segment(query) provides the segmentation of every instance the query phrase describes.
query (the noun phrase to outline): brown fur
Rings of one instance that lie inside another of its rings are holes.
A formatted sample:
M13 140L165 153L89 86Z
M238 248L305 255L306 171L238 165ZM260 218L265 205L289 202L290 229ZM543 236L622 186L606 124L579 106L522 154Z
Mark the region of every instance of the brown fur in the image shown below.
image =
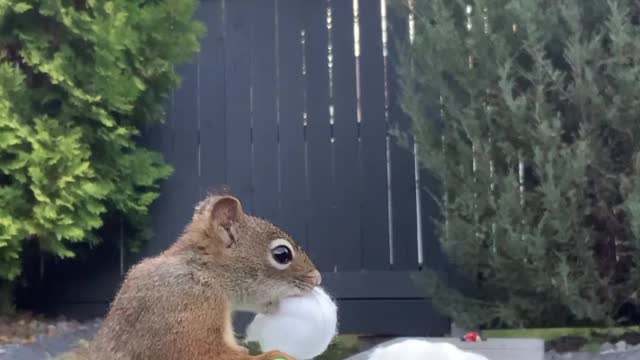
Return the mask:
M247 350L236 342L232 329L231 316L233 310L260 312L273 312L283 297L305 294L321 281L314 265L299 247L280 229L264 220L244 214L238 200L228 195L211 195L197 206L192 220L176 243L158 257L145 259L130 270L99 332L88 348L78 351L77 357L94 360L269 360L279 357L293 360L293 357L277 351L250 357ZM289 240L297 256L286 270L278 270L269 263L269 243L278 238Z

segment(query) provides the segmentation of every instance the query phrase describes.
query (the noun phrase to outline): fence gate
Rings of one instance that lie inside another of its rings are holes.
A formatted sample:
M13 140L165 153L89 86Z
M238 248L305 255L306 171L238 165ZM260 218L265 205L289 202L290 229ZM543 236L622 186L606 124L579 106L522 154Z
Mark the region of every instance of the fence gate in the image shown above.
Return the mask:
M303 245L323 273L325 287L339 300L340 330L344 333L399 335L439 335L448 329L448 320L434 312L423 291L415 287L409 275L424 266L442 268L444 262L435 240L432 219L437 213L435 203L420 189L430 185L427 175L415 171L415 159L411 150L397 145L388 135L389 126L409 127L409 122L397 105L393 47L382 39L406 36L407 21L387 10L382 0L293 0L204 0L197 15L209 28L201 51L192 63L180 68L183 84L172 96L166 124L148 131L146 144L162 152L176 172L162 187L162 194L153 207L155 237L148 243L143 255L154 255L171 245L192 215L194 205L212 187L228 184L249 213L270 219ZM81 314L104 311L121 281L120 263L125 267L138 259L118 252L117 240L104 245L100 261L93 260L90 275L71 270L63 273L66 281L55 284L60 301ZM104 271L95 271L100 263Z

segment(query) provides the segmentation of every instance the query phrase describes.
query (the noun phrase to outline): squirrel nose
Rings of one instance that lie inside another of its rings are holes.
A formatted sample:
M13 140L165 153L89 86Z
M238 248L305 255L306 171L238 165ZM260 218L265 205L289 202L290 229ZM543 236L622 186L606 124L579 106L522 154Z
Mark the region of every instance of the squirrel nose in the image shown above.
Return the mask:
M317 270L313 270L309 275L309 277L311 281L315 288L321 284L322 278L321 273Z

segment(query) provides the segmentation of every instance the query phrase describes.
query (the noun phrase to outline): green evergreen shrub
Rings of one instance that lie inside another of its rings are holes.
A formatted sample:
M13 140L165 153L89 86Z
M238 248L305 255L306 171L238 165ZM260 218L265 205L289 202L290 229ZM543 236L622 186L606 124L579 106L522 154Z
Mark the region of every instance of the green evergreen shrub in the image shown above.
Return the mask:
M586 323L609 324L620 320L620 307L638 302L640 247L640 56L639 2L630 0L414 0L415 38L410 46L403 47L400 66L403 110L411 117L421 165L438 179L442 189L439 241L454 265L471 279L476 289L473 296L456 291L443 275L428 271L423 276L436 305L462 326L549 326Z
M74 257L70 243L94 243L100 240L96 234L106 215L121 216L131 231L129 246L135 249L149 235L148 208L158 195L159 182L170 175L172 170L158 153L146 149L139 144L141 130L163 122L169 92L180 83L173 65L189 60L197 51L205 27L192 18L197 5L197 0L1 0L0 5L0 279L13 280L21 273L21 250L26 241L37 241L41 250L59 257Z

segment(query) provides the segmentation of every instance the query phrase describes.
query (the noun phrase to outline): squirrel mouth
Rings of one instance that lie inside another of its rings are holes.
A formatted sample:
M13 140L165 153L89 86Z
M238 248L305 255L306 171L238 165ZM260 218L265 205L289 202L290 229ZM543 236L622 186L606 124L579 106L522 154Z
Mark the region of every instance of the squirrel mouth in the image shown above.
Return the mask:
M302 278L304 282L309 284L312 288L315 287L320 286L322 279L321 273L317 270L314 270L309 273L302 276Z
M311 292L314 288L315 287L312 283L305 279L306 280L297 280L295 283L295 287L299 290L304 294L305 293Z
M306 275L299 278L301 279L296 280L295 284L297 288L305 293L311 292L315 288L319 286L321 282L321 277L320 272L316 271Z

